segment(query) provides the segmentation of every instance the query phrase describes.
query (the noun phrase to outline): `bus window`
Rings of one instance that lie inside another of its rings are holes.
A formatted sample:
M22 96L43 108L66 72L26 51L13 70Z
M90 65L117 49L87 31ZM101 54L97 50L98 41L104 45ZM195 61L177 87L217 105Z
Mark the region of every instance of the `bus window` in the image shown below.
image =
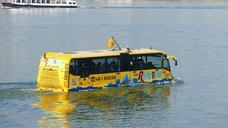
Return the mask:
M146 69L146 56L144 55L132 55L130 58L130 62L131 70L141 70Z
M88 58L82 59L72 60L70 66L70 73L74 75L80 75L82 77L87 77L91 74L99 74L104 73L119 72L120 70L120 61L119 57L103 57L101 58Z
M74 59L72 59L70 65L70 71L69 69L70 73L70 74L74 75L78 75L78 71L77 68L78 70L77 65L77 61Z
M168 69L166 70L170 70L170 65L168 59L163 59L163 68Z
M91 64L91 62L92 64L91 59L81 59L79 60L78 61L78 73L81 77L85 77L89 76L90 72Z
M162 57L158 55L147 55L147 68L149 69L158 68L162 68Z
M90 64L91 68L90 73L91 74L103 73L107 71L106 69L106 65L105 58L93 58L95 59L91 59L91 66Z
M117 57L109 57L111 58L107 58L107 72L119 72L120 71L119 58Z

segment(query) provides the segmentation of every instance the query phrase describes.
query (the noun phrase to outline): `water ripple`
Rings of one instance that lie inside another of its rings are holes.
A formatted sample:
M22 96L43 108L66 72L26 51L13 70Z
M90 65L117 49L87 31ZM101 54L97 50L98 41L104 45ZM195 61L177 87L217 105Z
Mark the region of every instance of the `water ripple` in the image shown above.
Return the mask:
M200 9L205 10L227 10L228 8L228 6L102 6L104 7L100 6L94 6L96 7L90 6L79 6L80 9L144 9L142 10L149 9L169 9L167 10L171 9L173 10L178 9L183 10L181 9L196 10L200 10L198 9L202 10Z

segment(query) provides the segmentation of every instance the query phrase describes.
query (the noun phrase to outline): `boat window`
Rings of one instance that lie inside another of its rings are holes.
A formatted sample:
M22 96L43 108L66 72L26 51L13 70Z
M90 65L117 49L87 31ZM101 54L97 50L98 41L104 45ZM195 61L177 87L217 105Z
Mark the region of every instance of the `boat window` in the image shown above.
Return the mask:
M42 3L45 3L45 0L42 0Z
M35 0L32 0L32 3L35 3Z
M72 3L75 4L75 2Z
M72 4L70 1L69 4Z
M22 3L26 3L26 1L24 0L22 0Z
M162 68L162 57L159 55L147 55L147 68L151 69L156 68Z
M130 58L130 64L131 70L141 70L146 69L146 55L131 55Z
M67 4L67 2L66 1L62 1L62 4Z
M20 3L20 0L17 0L17 3Z
M47 3L50 3L50 0L47 0Z

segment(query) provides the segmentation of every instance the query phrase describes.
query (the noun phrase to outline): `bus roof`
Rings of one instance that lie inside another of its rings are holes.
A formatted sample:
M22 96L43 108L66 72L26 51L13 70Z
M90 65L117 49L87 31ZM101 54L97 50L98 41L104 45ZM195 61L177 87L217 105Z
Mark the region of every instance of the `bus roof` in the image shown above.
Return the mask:
M100 57L117 56L118 56L122 53L129 53L130 55L141 54L166 54L166 53L160 50L151 49L147 49L139 48L140 49L135 49L127 50L129 49L115 50L110 49L106 50L96 50L82 51L66 52L50 52L46 53L46 57L51 58L61 59L66 60L71 60L73 58L85 58Z

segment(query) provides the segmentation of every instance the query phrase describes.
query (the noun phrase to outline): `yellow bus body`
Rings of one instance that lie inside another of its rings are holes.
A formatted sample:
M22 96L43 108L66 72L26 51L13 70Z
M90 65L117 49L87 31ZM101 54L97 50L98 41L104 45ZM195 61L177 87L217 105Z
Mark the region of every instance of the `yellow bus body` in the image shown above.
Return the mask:
M172 81L173 77L170 70L163 68L148 69L138 70L133 70L113 72L109 72L92 74L83 77L79 75L74 75L70 73L70 67L72 59L84 59L88 58L111 57L119 57L123 53L127 52L129 56L138 55L149 55L157 54L161 55L165 57L165 59L169 59L166 53L162 51L158 50L150 49L136 49L132 50L116 50L118 51L110 50L83 51L76 52L60 53L50 52L46 53L41 57L40 62L37 81L37 88L41 90L46 90L60 92L67 92L73 90L77 91L84 90L88 90L99 89L109 87L116 87L137 86L142 85L146 83L150 83L161 84L169 83ZM172 60L174 57L172 55ZM99 70L98 68L94 70Z

